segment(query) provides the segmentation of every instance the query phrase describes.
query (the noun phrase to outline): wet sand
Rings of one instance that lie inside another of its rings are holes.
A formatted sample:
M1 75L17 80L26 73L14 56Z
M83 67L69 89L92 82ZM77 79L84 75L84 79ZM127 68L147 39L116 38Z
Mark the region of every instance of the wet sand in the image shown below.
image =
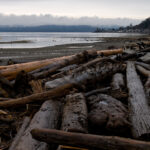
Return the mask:
M136 42L143 38L146 39L150 39L150 36L138 36L134 37L126 37L108 38L103 38L103 42L90 43L80 44L70 44L54 46L50 47L36 48L27 48L9 49L0 49L0 65L6 65L9 59L11 59L16 62L19 63L31 61L44 59L58 57L63 56L70 55L81 52L87 50L100 50L118 48L123 48L126 42Z

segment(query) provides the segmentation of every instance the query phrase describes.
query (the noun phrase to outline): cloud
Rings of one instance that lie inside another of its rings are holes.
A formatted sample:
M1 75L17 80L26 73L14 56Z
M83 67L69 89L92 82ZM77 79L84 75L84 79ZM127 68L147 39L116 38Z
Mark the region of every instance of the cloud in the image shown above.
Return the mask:
M85 25L98 26L102 26L106 25L109 26L113 25L126 26L132 23L134 25L138 24L143 20L138 19L122 18L108 18L90 17L83 17L77 18L65 17L67 16L62 17L50 15L49 14L47 15L19 15L21 16L13 15L6 15L0 14L0 25L8 25L12 26L17 25L31 26L38 25Z

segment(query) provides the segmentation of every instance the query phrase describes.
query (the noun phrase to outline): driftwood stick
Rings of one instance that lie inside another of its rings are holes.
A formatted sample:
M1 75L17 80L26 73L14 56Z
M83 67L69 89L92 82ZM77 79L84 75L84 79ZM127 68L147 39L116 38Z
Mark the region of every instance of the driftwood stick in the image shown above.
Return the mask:
M11 145L9 148L9 150L15 150L18 143L19 143L20 139L24 133L24 132L28 126L30 122L30 118L29 117L25 117L24 121L23 122L21 127L18 132Z
M113 136L102 136L87 134L78 133L74 133L57 130L39 129L33 129L31 132L32 136L36 139L47 143L52 143L66 145L81 147L85 148L89 148L105 150L149 150L150 148L150 142L139 141L126 138L119 137Z
M42 142L40 142L32 138L30 131L35 128L42 128L53 129L57 129L58 127L58 122L60 114L61 102L49 100L49 101L44 102L39 111L36 113L31 121L29 126L25 131L15 149L16 150L47 150L48 146L46 143Z
M100 93L104 93L108 92L111 88L112 87L108 87L104 88L93 90L84 94L87 98L88 97L92 95Z
M40 93L38 93L28 96L16 99L12 99L11 101L11 99L6 101L0 102L0 109L1 107L5 108L10 107L14 106L12 107L17 107L21 105L23 105L34 102L40 101L44 101L48 99L60 97L65 95L69 92L72 87L74 87L74 84L65 84L67 85L63 85L54 89L44 92Z
M129 92L129 97L128 102L129 100L130 119L132 124L132 134L134 138L137 138L150 139L150 108L149 108L145 92L144 93L144 88L140 79L138 75L137 74L134 63L132 62L128 62L127 65L127 70L126 74L127 78L127 85Z

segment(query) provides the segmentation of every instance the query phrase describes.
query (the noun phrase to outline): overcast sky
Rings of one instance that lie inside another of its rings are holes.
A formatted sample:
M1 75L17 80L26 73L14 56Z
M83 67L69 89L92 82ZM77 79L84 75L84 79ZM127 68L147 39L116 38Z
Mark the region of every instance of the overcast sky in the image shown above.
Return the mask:
M74 20L75 22L80 20L82 25L84 22L82 23L81 17L86 17L89 19L94 18L106 20L103 18L129 18L133 19L132 22L134 24L138 23L137 19L142 20L150 16L150 0L0 0L0 13L1 13L0 17L4 19L6 22L10 22L10 17L7 17L11 14L18 15L16 16L25 15L36 15L41 17L43 14L43 16L48 15L54 19L61 19L58 17L62 17L71 19L67 21L69 21ZM43 24L43 20L39 20L38 24ZM15 21L16 23L16 17L14 21L11 19L13 25ZM94 21L95 25L96 25L97 20ZM2 21L1 20L0 23L2 25ZM18 22L19 20L20 16L19 18L18 16Z

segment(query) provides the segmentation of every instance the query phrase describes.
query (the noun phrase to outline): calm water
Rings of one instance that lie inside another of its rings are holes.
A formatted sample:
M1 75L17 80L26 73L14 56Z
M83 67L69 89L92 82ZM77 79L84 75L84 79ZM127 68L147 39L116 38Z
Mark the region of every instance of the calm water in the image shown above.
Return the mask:
M28 43L18 43L4 44L0 44L0 48L32 48L43 47L59 45L65 44L80 43L88 43L99 42L103 40L102 38L105 37L112 37L129 36L127 35L134 36L138 34L119 33L69 33L64 33L42 32L0 32L0 42L5 42L20 41L24 40L31 41Z

